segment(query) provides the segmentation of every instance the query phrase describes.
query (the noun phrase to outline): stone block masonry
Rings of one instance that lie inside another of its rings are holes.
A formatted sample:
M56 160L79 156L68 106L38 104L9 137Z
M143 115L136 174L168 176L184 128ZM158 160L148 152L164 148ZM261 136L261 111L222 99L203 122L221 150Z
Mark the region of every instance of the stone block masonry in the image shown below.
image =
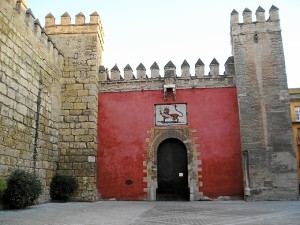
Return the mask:
M23 1L5 1L0 1L0 156L0 176L6 177L14 170L18 168L36 173L41 179L44 189L44 194L39 201L43 202L49 200L49 184L56 170L56 163L58 159L59 131L60 112L61 96L60 97L61 87L60 80L62 76L63 61L63 57L45 33L41 27L38 20L35 20L31 10L26 10L26 6Z
M269 19L265 21L265 10L259 7L256 12L256 22L252 22L252 14L250 10L246 8L243 13L243 23L239 23L238 18L238 12L234 10L231 15L231 23L232 45L235 61L236 82L239 106L242 149L244 157L244 182L246 198L250 200L273 200L294 199L298 199L298 182L297 178L295 154L292 137L292 127L289 109L289 103L285 67L278 8L271 6Z
M55 19L50 13L46 18L46 31L58 48L64 52L65 60L65 66L63 70L62 83L62 91L61 95L62 99L60 135L59 156L58 171L66 175L75 176L79 183L79 191L75 199L81 200L94 201L98 198L96 190L96 169L97 147L97 126L98 104L98 89L99 73L98 71L102 61L103 37L102 27L99 18L99 16L96 12L90 15L90 23L85 23L85 16L81 13L77 14L75 24L70 24L70 17L68 13L63 14L61 18L62 23L58 25L55 24Z

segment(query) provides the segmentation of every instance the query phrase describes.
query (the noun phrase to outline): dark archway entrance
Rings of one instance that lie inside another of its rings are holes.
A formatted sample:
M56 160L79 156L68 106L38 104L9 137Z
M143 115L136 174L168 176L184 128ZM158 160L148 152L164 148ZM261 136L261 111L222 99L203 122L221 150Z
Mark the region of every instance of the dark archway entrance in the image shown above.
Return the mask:
M158 183L157 196L157 200L165 200L169 201L174 200L182 200L189 201L188 174L188 168L187 151L185 145L177 139L171 138L167 139L160 144L157 151L157 175Z

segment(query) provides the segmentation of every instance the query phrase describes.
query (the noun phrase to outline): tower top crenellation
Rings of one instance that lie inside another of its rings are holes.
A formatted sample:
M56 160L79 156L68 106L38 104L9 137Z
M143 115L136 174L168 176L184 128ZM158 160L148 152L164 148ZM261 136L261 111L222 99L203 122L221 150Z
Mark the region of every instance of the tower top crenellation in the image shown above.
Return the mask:
M275 22L279 21L279 10L276 6L272 5L269 11L269 19L266 21L265 18L265 11L260 5L257 9L255 15L256 13L256 21L252 21L252 12L249 8L245 8L243 12L243 22L242 24L252 23L254 22ZM239 12L234 9L231 13L231 24L240 24L239 21Z
M78 34L82 35L89 34L99 34L97 35L99 38L101 46L103 50L104 42L104 35L103 28L101 23L99 13L95 12L90 15L90 23L86 22L86 18L84 14L85 13L79 12L75 17L75 23L72 23L71 16L66 12L62 15L61 16L61 20L60 24L56 24L55 22L55 18L50 12L45 18L45 29L47 34L51 35L64 34L68 35L73 34Z
M75 23L73 24L71 23L71 19L72 19L68 12L65 12L65 13L61 15L61 22L60 24L56 24L55 21L55 17L50 13L45 17L46 25L45 25L46 27L53 26L58 26L77 25L86 25L97 24L101 26L102 27L99 14L96 11L91 14L90 15L90 22L88 23L86 23L86 15L85 17L84 13L80 12L79 13L75 15Z
M256 18L255 22L252 19L252 13L250 9L246 8L243 12L243 20L242 24L239 20L239 15L237 11L233 10L230 17L231 17L230 22L231 20L231 31L232 35L235 35L243 33L256 34L261 32L272 31L281 31L279 15L279 9L275 6L274 5L270 8L269 13L269 17L266 21L265 16L265 11L260 5L255 12Z

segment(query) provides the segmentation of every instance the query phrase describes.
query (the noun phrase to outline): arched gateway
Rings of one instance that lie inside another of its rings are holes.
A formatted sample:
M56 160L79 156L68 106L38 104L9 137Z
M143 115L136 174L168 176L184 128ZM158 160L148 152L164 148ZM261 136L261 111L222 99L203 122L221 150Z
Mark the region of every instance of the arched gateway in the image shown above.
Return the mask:
M152 135L148 140L149 146L145 148L148 149L147 159L144 163L147 167L147 175L144 179L147 183L147 192L149 200L188 200L192 201L201 198L202 194L199 192L199 188L202 184L199 180L198 173L201 169L201 162L198 158L199 154L197 150L198 145L194 141L195 137L191 136L194 130L185 126L175 127L154 128L148 132Z
M160 144L157 151L157 178L158 182L157 195L157 200L189 200L188 175L188 168L187 151L185 145L177 139L171 138L167 139Z

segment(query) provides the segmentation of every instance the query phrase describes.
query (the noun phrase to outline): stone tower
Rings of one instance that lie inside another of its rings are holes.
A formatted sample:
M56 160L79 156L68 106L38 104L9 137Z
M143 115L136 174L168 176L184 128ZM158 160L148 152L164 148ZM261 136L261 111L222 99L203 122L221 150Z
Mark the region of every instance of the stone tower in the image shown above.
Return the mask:
M292 137L292 127L289 109L289 102L282 40L279 16L279 9L274 6L272 6L269 12L269 19L265 20L265 10L259 6L256 12L256 21L252 22L252 12L246 8L243 12L243 23L239 23L239 16L237 11L233 10L231 14L231 29L232 51L234 56L236 83L238 98L242 149L243 155L245 196L249 200L273 200L294 199L298 198L298 183L297 179L295 155Z
M79 184L79 192L77 198L81 200L93 201L97 199L96 186L96 169L97 147L97 126L98 104L98 96L99 68L102 62L103 40L103 33L101 24L98 13L90 14L90 23L85 23L85 16L81 13L77 14L75 20L75 24L71 24L71 19L68 13L61 15L61 24L55 24L55 19L51 13L46 16L46 24L45 29L49 37L63 53L65 58L62 80L62 102L60 132L60 139L58 169L60 173L77 177Z

